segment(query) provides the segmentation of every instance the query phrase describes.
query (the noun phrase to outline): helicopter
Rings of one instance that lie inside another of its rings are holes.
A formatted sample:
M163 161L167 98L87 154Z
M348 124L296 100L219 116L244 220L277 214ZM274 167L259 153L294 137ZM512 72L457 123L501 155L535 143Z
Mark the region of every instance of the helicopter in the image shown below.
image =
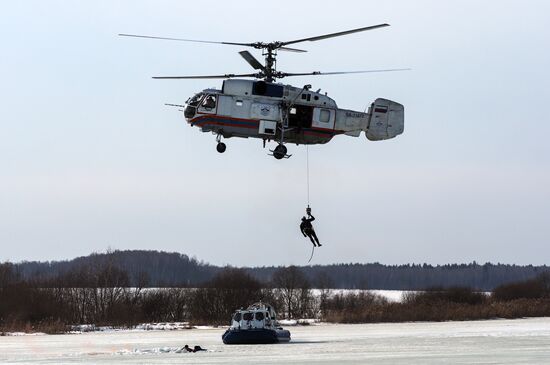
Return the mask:
M226 151L226 144L221 140L236 137L262 139L264 148L267 142L275 141L277 146L269 152L278 160L291 157L285 144L291 143L298 145L325 144L338 134L357 137L364 131L368 140L374 141L390 139L402 134L404 129L404 106L396 102L378 97L365 112L338 108L335 100L319 89L314 92L309 84L299 87L280 83L275 80L288 77L351 74L410 70L405 68L398 69L373 70L338 72L322 72L318 71L297 73L283 72L276 69L277 51L304 53L308 51L287 46L303 42L311 42L390 26L386 23L349 30L288 41L258 42L250 43L224 42L130 34L119 34L119 36L152 39L228 45L254 48L260 50L265 60L264 65L247 50L238 53L256 72L246 74L198 75L192 76L155 76L154 79L224 79L221 89L205 89L190 97L184 105L176 104L165 104L182 108L185 120L192 126L196 126L203 132L211 132L216 135L217 150L220 154Z

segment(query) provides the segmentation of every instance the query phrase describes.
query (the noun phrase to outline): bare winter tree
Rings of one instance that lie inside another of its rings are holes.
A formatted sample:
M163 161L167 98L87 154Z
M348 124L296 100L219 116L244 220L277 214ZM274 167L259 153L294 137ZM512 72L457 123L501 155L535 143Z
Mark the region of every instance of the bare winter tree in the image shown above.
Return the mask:
M226 323L229 321L231 315L235 310L249 305L262 299L262 287L261 283L254 279L244 269L229 268L225 268L210 281L205 284L205 288L196 289L193 296L192 304L190 309L192 318L197 321L203 322Z
M134 278L135 286L134 290L131 294L131 299L130 299L132 303L136 303L139 299L141 297L141 293L144 287L147 287L150 283L150 277L148 273L142 270L138 273L136 278Z
M321 271L317 277L314 284L316 289L320 290L319 301L316 302L317 306L315 309L315 314L323 313L326 308L327 301L330 297L331 293L331 288L333 288L334 284L331 278L326 271Z
M295 266L289 266L291 267L277 269L273 275L272 279L274 288L278 291L285 306L287 318L292 318L299 311L304 313L304 305L309 301L311 296L309 286L309 282L301 270Z
M17 279L17 275L16 274L14 265L6 262L7 263L1 263L0 266L0 288L2 288L14 283Z

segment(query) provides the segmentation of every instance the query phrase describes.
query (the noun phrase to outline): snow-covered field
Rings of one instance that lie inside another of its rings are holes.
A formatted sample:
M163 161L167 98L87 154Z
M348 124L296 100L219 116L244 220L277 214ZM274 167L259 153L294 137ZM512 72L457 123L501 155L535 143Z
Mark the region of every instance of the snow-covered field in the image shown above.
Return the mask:
M330 292L331 295L338 294L342 294L355 293L366 292L381 296L385 298L391 302L402 302L403 296L407 293L416 293L416 291L387 290L373 290L351 289L331 289ZM321 289L312 289L312 292L315 297L320 297L321 293Z
M92 364L125 363L130 364L176 363L181 364L229 364L233 363L250 364L282 363L301 364L323 363L358 364L440 364L444 363L521 364L550 364L550 318L432 323L416 323L337 325L327 324L291 327L292 340L289 344L224 346L221 341L222 329L163 330L145 331L141 330L100 332L60 335L11 336L0 337L0 364L24 363L59 364L87 363ZM207 348L208 352L186 353L179 351L185 344Z

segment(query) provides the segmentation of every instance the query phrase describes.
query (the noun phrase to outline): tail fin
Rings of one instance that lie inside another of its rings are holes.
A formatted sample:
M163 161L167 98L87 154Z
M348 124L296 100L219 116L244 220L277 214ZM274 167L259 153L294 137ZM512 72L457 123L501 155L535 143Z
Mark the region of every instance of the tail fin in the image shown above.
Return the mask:
M403 133L404 129L404 106L398 103L387 99L379 98L369 107L368 118L369 118L365 132L367 138L372 141L382 140L394 138L398 135Z

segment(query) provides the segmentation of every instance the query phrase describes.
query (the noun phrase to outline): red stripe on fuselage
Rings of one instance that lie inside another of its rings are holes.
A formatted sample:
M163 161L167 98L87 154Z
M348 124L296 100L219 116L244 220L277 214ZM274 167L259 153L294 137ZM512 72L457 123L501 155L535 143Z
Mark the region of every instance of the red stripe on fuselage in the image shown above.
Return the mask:
M204 125L216 125L236 127L251 129L255 129L258 128L259 120L245 119L228 117L224 116L223 117L215 115L202 115L189 121L192 126L196 125L198 123L204 123ZM204 119L208 119L205 122ZM236 121L233 123L230 121Z
M213 125L228 126L240 128L254 129L258 128L259 124L259 120L238 118L229 117L225 116L209 115L201 115L189 121L189 123L193 126L199 123L205 123L202 125L197 125L200 127L207 125ZM342 131L338 131L329 129L321 128L310 128L312 129L303 130L304 134L316 136L320 137L331 138L335 135L345 133ZM232 123L231 121L235 121L237 123ZM208 119L206 121L203 119Z

